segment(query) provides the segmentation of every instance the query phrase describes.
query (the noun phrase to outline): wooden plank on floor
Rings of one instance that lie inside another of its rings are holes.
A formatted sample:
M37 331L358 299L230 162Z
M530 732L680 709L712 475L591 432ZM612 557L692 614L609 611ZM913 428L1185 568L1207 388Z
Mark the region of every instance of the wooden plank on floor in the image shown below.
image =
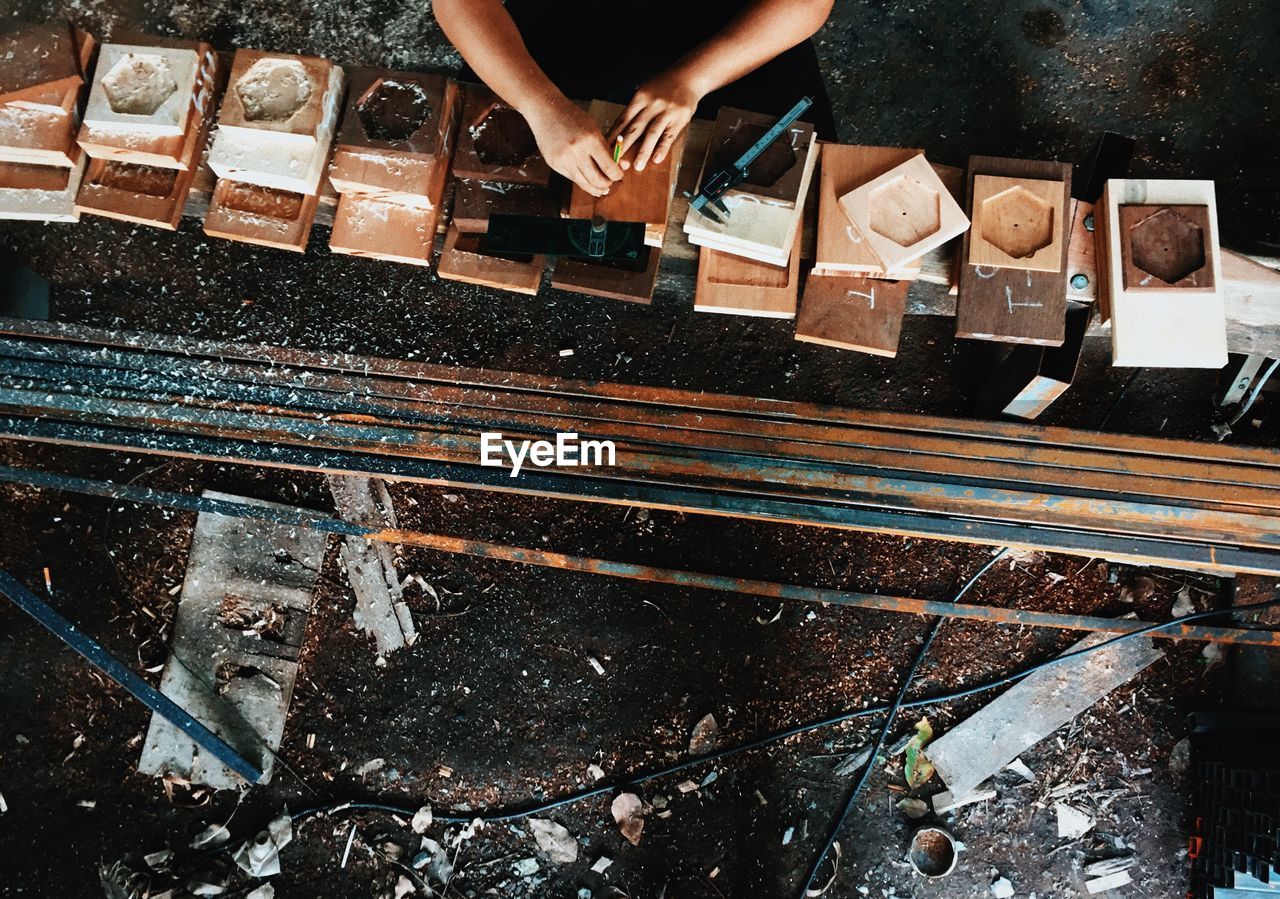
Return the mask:
M184 583L177 605L170 653L161 677L160 690L265 772L263 782L269 781L281 741L298 666L298 657L325 546L325 534L310 529L203 513L197 517ZM139 765L139 772L159 776L169 773L216 788L238 788L242 782L218 761L200 755L191 739L159 716L152 716ZM205 490L203 496L269 508L275 504Z

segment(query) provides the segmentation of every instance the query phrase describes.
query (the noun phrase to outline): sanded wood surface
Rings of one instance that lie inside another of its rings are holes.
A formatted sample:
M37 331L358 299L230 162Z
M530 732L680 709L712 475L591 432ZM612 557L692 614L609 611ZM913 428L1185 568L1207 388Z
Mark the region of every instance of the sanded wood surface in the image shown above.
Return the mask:
M840 204L840 198L924 151L919 149L845 145L822 143L820 154L818 224L814 271L820 274L859 273L879 273L883 270L879 258L873 253ZM915 260L904 267L902 274L907 276L920 268L920 260Z
M824 275L810 274L806 280L796 325L795 340L890 357L896 356L905 310L906 295L910 285L909 281L876 279L863 275Z
M332 252L422 266L431 264L439 212L438 207L418 207L357 193L341 195L329 242Z
M963 262L970 259L974 234L972 228L961 242L959 262L959 292L957 304L957 337L1052 346L1062 345L1065 335L1067 268L1067 240L1057 243L1058 261L1055 271L1035 271L1023 268L977 266ZM1054 215L1065 222L1069 213L1071 166L1064 163L972 156L967 175L968 195L973 198L976 176L987 175L1022 181L1050 181L1062 185Z
M787 266L781 267L702 247L694 303L694 311L789 319L795 318L798 304L800 249L796 247Z
M1066 217L1069 212L1069 184L1057 179L1012 178L978 173L974 178L971 208L972 230L967 261L968 265L1052 272L1061 271Z

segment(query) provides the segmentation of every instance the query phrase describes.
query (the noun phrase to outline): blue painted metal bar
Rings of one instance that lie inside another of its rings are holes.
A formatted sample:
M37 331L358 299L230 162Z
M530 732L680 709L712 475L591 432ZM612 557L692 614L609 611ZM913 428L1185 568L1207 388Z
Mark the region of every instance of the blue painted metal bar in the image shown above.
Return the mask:
M264 774L259 767L246 759L207 727L113 656L108 651L7 572L0 569L0 592L83 657L91 664L124 688L139 701L190 737L197 745L251 783L260 783Z

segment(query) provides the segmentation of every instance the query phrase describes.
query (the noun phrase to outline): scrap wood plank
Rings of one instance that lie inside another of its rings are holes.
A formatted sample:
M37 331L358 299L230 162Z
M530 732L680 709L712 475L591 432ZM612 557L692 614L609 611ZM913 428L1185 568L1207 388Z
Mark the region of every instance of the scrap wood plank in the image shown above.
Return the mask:
M161 691L264 771L263 783L271 777L275 750L279 749L298 666L298 656L325 545L325 534L305 528L202 513L197 517L183 588L178 601L170 654L161 676ZM192 740L157 714L150 723L138 771L158 776L170 773L216 788L236 788L242 782L220 762L200 754ZM203 497L278 509L287 507L206 490Z
M410 611L404 602L401 584L395 564L393 547L384 541L373 542L361 537L347 536L341 548L341 556L356 598L355 621L358 627L375 638L379 657L413 644L416 634ZM399 528L393 505L384 480L329 474L325 479L334 498L339 517L347 521L379 528Z
M811 275L806 279L795 335L796 340L891 357L896 356L904 314L906 297L910 282L879 279L860 275Z
M929 745L928 757L952 794L961 797L977 790L980 785L1022 754L1165 655L1154 648L1149 638L1134 638L1033 673ZM1074 651L1102 642L1106 637L1094 634L1070 647Z

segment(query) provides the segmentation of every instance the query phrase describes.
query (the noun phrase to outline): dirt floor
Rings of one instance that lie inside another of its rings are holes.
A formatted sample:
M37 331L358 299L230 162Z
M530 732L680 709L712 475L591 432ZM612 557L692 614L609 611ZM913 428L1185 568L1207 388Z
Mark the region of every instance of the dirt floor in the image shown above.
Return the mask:
M99 896L97 865L173 848L176 874L155 873L156 887L229 877L228 856L190 851L191 838L213 822L248 838L278 812L364 799L460 817L554 798L595 783L594 764L608 782L685 759L693 724L714 713L723 745L891 698L929 623L845 609L767 603L414 551L399 557L400 572L432 586L406 588L421 639L382 666L350 618L354 601L332 542L322 571L278 771L272 784L239 797L166 786L135 771L148 714L22 614L0 605L0 896ZM939 414L966 415L994 348L955 339L950 319L912 315L894 361L796 343L786 323L692 314L688 295L668 289L648 309L549 291L533 300L439 282L431 272L329 254L319 231L305 257L206 239L193 221L171 234L88 217L77 225L0 224L0 242L53 282L56 320L562 375ZM1136 171L1219 178L1224 236L1243 249L1276 230L1277 207L1255 190L1277 169L1280 59L1267 40L1280 29L1280 6L1243 0L1186 4L983 0L966 4L838 4L818 43L845 140L926 146L937 161L961 165L969 152L1078 159L1107 126L1141 138ZM1020 898L1084 896L1083 864L1133 854L1133 896L1179 896L1185 889L1186 790L1175 754L1189 711L1230 702L1225 665L1193 646L1168 646L1166 658L1023 758L1036 779L1000 774L996 798L945 819L964 847L956 873L937 883L915 877L904 860L912 823L894 805L906 795L900 755L883 760L841 837L842 864L827 897L987 896L994 877L1008 877ZM622 839L605 796L550 813L579 841L578 861L558 865L539 852L524 821L464 835L460 826L431 826L456 866L447 896L792 897L852 780L837 767L872 741L879 719L829 728L645 784L636 791L651 807L638 846ZM611 558L804 584L946 599L990 556L986 548L396 484L392 489L403 526ZM42 592L47 568L53 603L124 660L154 677L164 659L193 525L191 515L0 485L0 566ZM424 2L17 0L9 6L26 19L66 16L106 37L119 28L202 37L216 44L324 54L343 62L448 71L457 64ZM1052 556L1003 561L970 594L973 602L1108 615L1168 616L1180 590L1200 609L1222 601L1218 580ZM389 896L422 841L401 816L346 811L300 823L273 884L280 897ZM1103 341L1089 341L1079 381L1045 420L1082 427L1210 440L1216 372L1112 370ZM80 473L183 491L206 487L328 511L332 503L319 478L253 469L0 443L0 463ZM946 623L911 693L917 697L972 684L1061 652L1073 635ZM1081 840L1059 840L1053 810L1057 787L1099 821ZM971 700L927 710L939 734L982 704ZM1235 439L1274 445L1280 425L1261 404L1262 426ZM921 714L912 712L892 729L891 743L909 733ZM245 895L254 884L237 873L224 895Z

